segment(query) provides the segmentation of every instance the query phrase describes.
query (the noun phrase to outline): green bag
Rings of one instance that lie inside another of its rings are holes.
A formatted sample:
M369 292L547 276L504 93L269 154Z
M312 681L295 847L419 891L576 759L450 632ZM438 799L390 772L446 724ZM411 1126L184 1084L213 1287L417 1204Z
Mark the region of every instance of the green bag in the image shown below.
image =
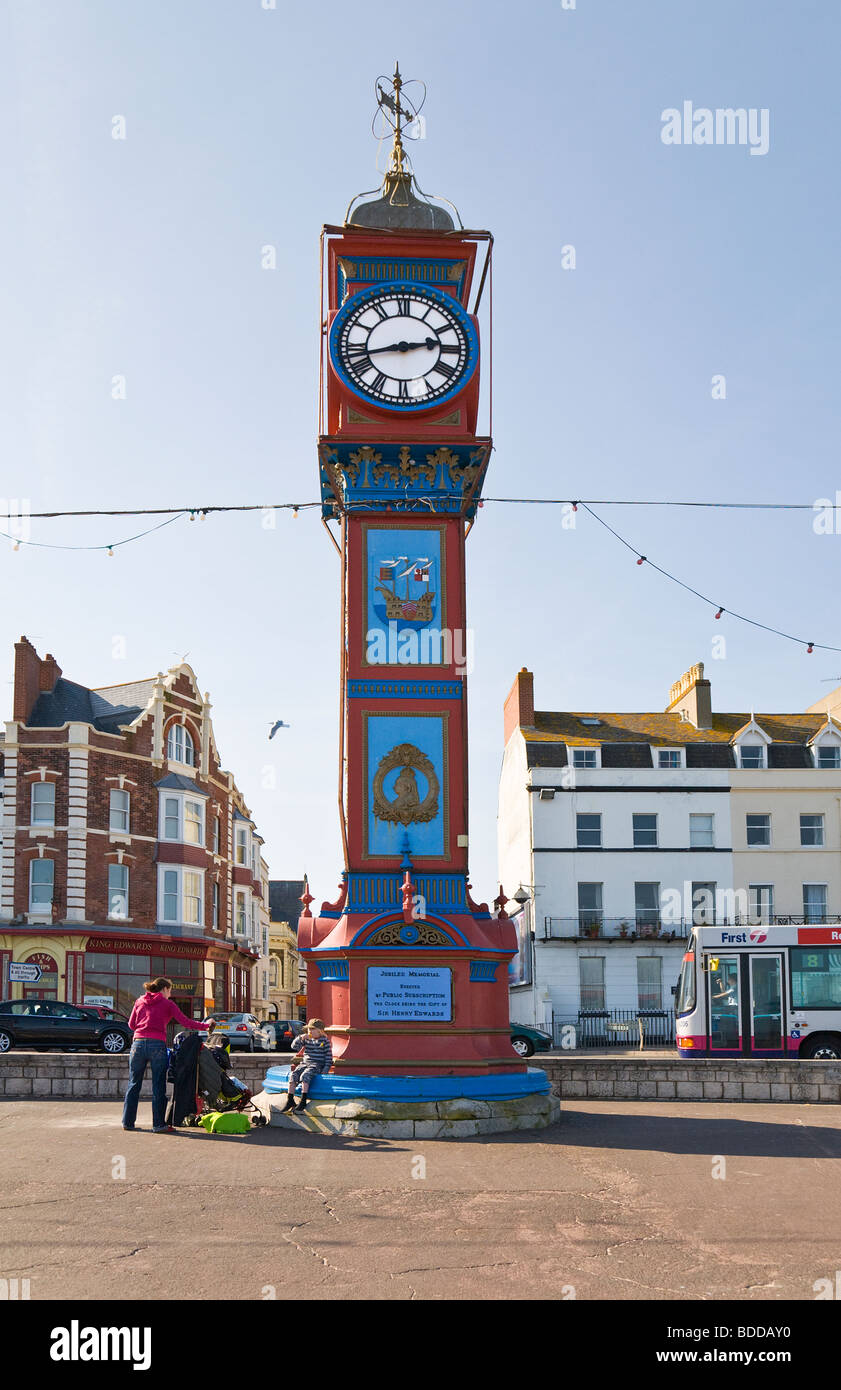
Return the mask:
M199 1119L199 1124L211 1133L240 1134L250 1133L251 1127L249 1118L241 1112L226 1112L210 1111L203 1114Z

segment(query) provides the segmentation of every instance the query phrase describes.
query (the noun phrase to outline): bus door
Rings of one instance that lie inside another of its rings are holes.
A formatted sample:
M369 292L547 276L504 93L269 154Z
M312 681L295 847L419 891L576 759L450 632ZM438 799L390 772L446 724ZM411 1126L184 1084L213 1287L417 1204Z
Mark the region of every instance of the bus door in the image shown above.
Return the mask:
M745 1015L751 1024L744 1032L744 1054L765 1055L781 1054L785 1046L785 1018L782 955L771 952L745 954L743 958L744 991L747 1005Z
M743 1007L742 973L740 967L740 956L736 954L727 955L711 953L704 956L704 977L706 981L708 1029L707 1045L709 1052L742 1053L745 1031L742 1027Z
M708 1051L753 1056L783 1054L785 1046L785 1010L782 954L764 951L755 953L710 954L705 957L705 976L707 984Z

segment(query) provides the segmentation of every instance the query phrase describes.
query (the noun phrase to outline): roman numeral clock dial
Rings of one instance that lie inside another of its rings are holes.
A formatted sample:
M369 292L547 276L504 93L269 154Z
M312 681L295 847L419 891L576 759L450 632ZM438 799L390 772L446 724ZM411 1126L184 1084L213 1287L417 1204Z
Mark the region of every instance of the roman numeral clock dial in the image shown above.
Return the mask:
M390 282L353 294L337 313L330 331L329 350L333 369L347 388L365 401L400 412L425 410L443 403L465 388L478 362L478 339L473 323L456 298L430 287L406 282Z

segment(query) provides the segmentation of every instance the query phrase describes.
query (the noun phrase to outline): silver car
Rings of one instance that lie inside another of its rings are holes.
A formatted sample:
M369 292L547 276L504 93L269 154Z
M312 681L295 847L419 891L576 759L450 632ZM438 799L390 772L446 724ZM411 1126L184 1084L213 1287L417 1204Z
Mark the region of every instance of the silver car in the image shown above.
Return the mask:
M208 1015L207 1022L212 1021L214 1026L208 1038L211 1045L221 1043L223 1046L229 1044L232 1051L236 1049L252 1052L259 1050L266 1051L271 1050L273 1041L257 1017L248 1012L220 1012Z

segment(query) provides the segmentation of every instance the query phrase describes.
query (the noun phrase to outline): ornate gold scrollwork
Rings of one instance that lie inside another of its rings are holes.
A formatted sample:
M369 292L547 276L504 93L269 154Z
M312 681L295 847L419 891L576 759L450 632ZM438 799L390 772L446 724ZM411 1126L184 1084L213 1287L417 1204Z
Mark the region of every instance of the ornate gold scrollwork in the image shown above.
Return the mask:
M394 923L384 927L364 942L366 947L389 947L422 946L453 947L453 941L441 930L421 922L413 922L412 925L417 934L410 943L402 937L403 923Z
M440 783L431 760L414 745L403 743L395 747L381 759L373 780L373 813L378 820L405 825L428 822L437 817ZM393 801L387 799L384 786L386 775L396 768L401 770L393 785L396 795ZM427 794L421 799L415 775L416 768L427 781Z
M430 485L434 485L437 471L435 464L429 461L419 463L411 457L411 451L409 446L402 446L399 452L399 466L401 476L407 478L412 482L416 482L423 477Z
M343 470L355 487L359 480L360 472L365 464L373 464L373 473L375 480L377 476L377 471L382 459L381 453L377 452L370 446L361 446L358 450L350 454L349 462L343 466ZM363 482L363 487L370 486L367 476Z
M444 469L449 469L451 477L453 476L453 468L459 466L459 455L455 453L446 446L441 446L433 452L435 453L427 454L427 463L434 469L436 477L439 468L443 465Z

